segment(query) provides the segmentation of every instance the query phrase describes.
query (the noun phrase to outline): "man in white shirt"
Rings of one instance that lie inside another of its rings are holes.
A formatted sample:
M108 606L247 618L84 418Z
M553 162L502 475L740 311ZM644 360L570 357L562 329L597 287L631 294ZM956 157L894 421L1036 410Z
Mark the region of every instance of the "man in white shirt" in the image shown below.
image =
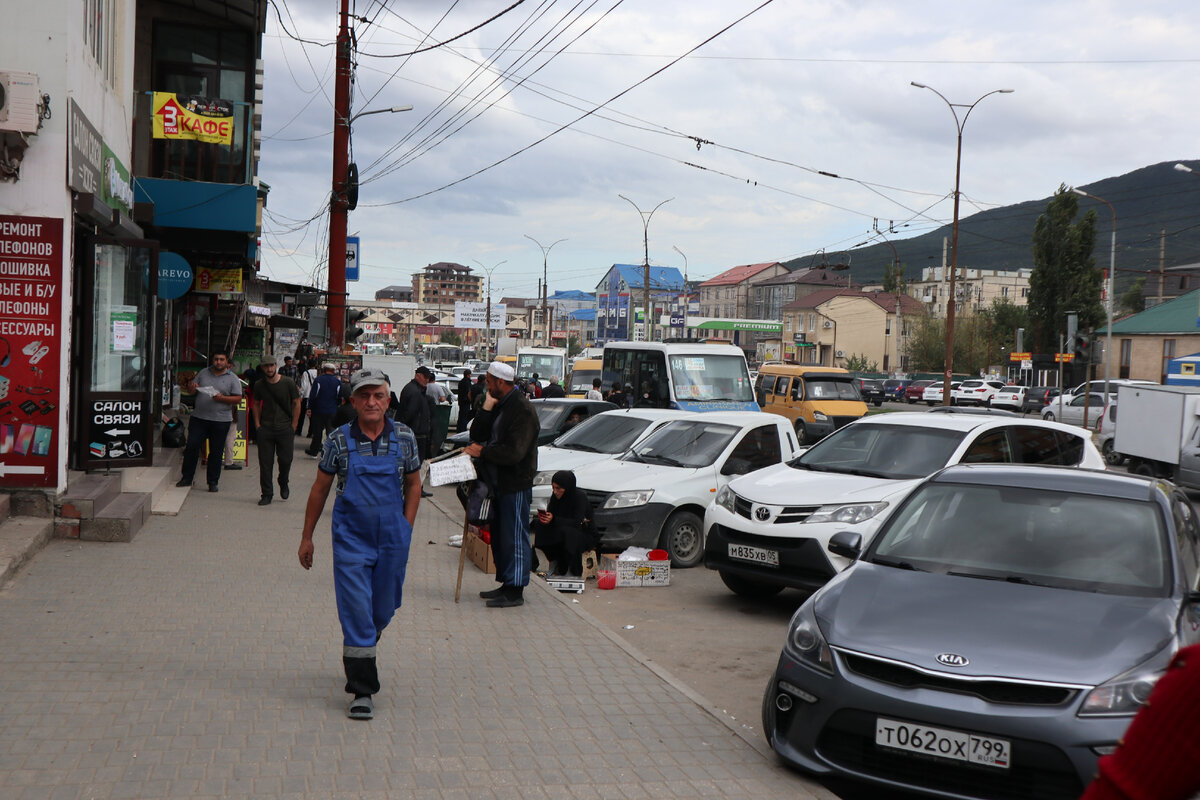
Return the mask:
M313 384L318 376L315 361L310 361L300 378L299 388L301 399L301 409L299 423L296 430L297 436L302 436L304 421L307 416L308 399Z
M601 390L602 382L600 378L594 378L592 382L592 388L586 393L585 397L589 400L603 400L604 398Z

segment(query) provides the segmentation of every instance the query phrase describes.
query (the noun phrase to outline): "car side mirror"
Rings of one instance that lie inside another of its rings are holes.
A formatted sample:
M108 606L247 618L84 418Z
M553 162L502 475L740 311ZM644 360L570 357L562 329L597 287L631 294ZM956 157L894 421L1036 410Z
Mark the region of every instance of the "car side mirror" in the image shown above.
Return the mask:
M839 531L832 536L827 546L828 551L852 560L856 560L862 554L862 535L852 531Z

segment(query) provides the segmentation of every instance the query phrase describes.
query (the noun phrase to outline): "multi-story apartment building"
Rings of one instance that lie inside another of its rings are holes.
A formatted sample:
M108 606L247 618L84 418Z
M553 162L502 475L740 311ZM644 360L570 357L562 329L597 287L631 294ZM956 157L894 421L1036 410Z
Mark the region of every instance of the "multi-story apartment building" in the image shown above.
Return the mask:
M483 276L473 275L470 267L450 262L439 262L428 266L421 272L412 274L412 298L414 302L425 304L452 304L457 301L468 302L481 302L483 298Z

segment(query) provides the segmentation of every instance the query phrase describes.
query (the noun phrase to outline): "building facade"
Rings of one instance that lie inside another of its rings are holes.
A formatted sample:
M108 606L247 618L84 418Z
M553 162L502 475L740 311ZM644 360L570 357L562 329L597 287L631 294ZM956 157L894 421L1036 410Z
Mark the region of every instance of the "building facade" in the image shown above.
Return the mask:
M1012 271L986 270L959 267L959 275L955 285L957 296L956 311L985 310L997 300L1004 300L1023 307L1028 305L1029 280L1032 269L1021 269ZM927 267L922 274L921 280L910 282L907 287L908 293L922 303L929 314L934 317L944 317L949 296L949 267Z
M643 266L614 264L596 286L596 328L595 341L599 346L608 341L621 341L640 340L644 338L642 311L645 293L645 270ZM683 275L677 268L651 266L649 270L650 274L649 292L651 305L651 320L659 312L678 302L685 289ZM653 334L656 339L674 335L684 335L681 316L678 326L654 327Z
M805 364L845 367L848 360L857 355L884 372L907 371L906 339L911 335L913 319L926 313L921 304L907 295L842 289L818 290L796 300L784 308L782 337L784 360Z
M457 301L470 302L481 302L483 298L483 276L473 275L470 267L450 262L440 262L428 266L421 272L412 274L412 297L415 302L423 304L452 304Z

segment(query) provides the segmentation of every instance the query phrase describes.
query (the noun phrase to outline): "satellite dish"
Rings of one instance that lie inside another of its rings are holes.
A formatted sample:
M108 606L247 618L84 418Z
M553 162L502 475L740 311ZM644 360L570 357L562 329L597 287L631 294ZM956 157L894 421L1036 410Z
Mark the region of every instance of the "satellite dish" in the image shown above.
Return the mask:
M354 210L357 206L359 187L359 172L356 164L352 162L348 165L345 191L346 193L346 202L348 210Z

